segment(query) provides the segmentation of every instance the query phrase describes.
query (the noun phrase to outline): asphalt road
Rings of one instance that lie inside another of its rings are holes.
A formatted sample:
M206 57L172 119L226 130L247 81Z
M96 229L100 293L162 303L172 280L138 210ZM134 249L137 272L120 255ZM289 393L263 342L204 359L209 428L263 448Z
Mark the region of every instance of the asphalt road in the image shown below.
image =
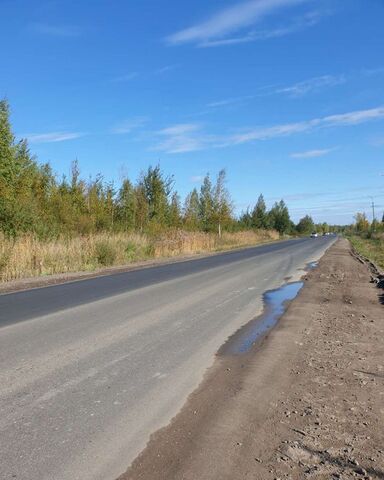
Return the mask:
M0 296L0 478L24 480L114 480L144 447L151 433L168 423L181 407L190 392L199 384L206 369L212 362L215 353L227 338L261 311L263 292L281 285L286 277L299 278L308 262L319 259L335 238L325 238L292 240L193 260Z

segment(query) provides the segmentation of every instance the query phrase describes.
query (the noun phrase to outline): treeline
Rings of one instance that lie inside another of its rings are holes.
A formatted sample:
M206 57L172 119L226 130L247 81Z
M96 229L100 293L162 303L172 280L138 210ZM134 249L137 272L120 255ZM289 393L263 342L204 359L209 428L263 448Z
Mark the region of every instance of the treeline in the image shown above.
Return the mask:
M118 187L112 182L106 182L101 174L87 181L81 177L78 162L73 162L70 176L56 177L49 164L40 164L30 152L26 140L16 141L11 129L9 104L3 99L0 103L0 229L6 236L15 236L25 233L32 233L41 238L51 238L61 234L82 235L100 232L137 231L147 233L155 233L169 228L211 232L234 231L245 229L273 229L281 233L307 233L316 228L311 218L307 216L296 225L291 221L288 209L283 200L276 202L269 211L261 194L253 210L249 209L236 219L234 207L226 185L226 173L222 169L213 181L208 173L204 178L200 189L194 189L188 194L183 203L174 188L174 178L163 173L159 165L147 168L134 183L126 177Z
M355 216L355 223L352 225L345 228L345 232L348 234L357 234L369 238L377 234L384 233L384 211L381 218L382 220L375 218L370 222L367 216L364 212L358 212Z
M26 139L16 143L11 127L9 115L9 106L4 99L0 104L0 231L12 236L22 233L32 232L41 237L51 236L66 233L86 234L105 231L154 231L168 227L210 231L236 227L236 221L233 215L233 206L228 192L225 186L225 170L220 171L214 184L209 175L206 176L199 192L195 188L187 197L182 206L179 194L174 190L174 178L163 173L159 166L149 167L134 184L126 177L118 188L111 182L106 182L100 174L93 179L85 180L81 177L77 161L73 162L70 176L57 179L49 164L40 165L31 154Z

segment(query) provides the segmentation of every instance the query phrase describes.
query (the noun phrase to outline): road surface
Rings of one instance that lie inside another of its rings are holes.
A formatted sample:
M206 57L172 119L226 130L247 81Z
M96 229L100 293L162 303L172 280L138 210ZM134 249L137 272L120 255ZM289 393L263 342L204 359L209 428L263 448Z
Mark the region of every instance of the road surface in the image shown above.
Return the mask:
M289 277L296 279L301 276L307 263L319 259L335 238L323 237L315 239L298 239L231 252L193 260L0 296L0 478L26 480L112 480L122 473L144 447L151 433L169 422L200 382L207 367L212 364L215 353L231 334L261 312L263 291L279 287Z

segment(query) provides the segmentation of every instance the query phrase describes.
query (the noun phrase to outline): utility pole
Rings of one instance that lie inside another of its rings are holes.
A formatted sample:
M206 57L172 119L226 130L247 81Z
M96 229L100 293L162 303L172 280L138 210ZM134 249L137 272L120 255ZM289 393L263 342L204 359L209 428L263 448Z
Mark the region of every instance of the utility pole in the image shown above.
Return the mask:
M372 220L374 223L375 219L375 206L373 197L370 197L372 201L371 205L372 207Z
M372 207L372 231L375 231L375 206L373 197L370 197L372 201L371 205Z

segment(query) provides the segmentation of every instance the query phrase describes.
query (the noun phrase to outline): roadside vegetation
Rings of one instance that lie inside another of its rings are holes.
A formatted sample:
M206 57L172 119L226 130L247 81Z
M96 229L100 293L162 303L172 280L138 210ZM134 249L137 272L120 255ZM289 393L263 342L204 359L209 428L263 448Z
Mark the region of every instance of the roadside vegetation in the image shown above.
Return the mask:
M0 266L2 281L7 281L20 278L79 271L91 271L102 267L123 265L144 260L219 251L238 247L255 245L260 243L279 239L279 234L273 230L242 231L234 232L223 232L221 236L207 232L190 232L179 230L168 230L156 236L143 233L116 232L112 233L104 232L72 236L61 236L50 239L40 239L32 235L25 235L14 238L0 237Z
M249 208L238 217L234 214L234 206L226 184L226 172L222 169L214 179L207 173L199 189L195 188L187 195L183 202L174 187L174 177L163 172L160 165L150 166L134 181L124 177L119 184L106 181L101 174L87 180L81 177L78 161L73 161L70 176L57 177L49 164L42 164L31 154L26 140L16 141L10 122L10 107L3 99L0 103L0 281L34 276L94 269L154 258L215 251L260 243L291 235L306 235L313 230L322 231L329 230L328 225L315 225L310 217L305 217L296 225L292 222L287 206L283 200L275 202L269 210L261 194L254 207Z
M379 267L384 270L384 213L380 223L380 221L375 220L370 223L365 213L357 213L355 217L355 224L347 229L346 228L344 233L351 242L353 246L358 253L374 262Z

